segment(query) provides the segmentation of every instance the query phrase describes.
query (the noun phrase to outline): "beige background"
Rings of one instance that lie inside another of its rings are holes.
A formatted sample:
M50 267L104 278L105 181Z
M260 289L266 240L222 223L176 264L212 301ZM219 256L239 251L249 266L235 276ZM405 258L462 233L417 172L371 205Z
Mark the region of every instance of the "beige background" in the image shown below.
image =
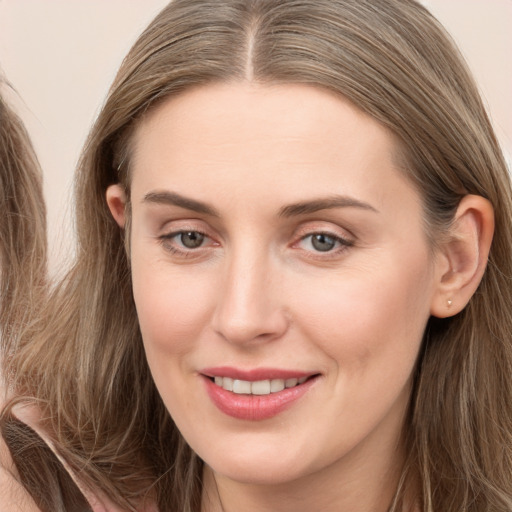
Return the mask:
M70 249L72 237L70 202L73 170L87 132L100 106L116 70L125 54L137 36L157 12L166 4L166 0L0 0L0 67L19 94L13 100L25 121L32 136L45 173L45 192L48 204L52 267L57 270ZM457 41L474 72L489 109L499 137L507 154L512 155L512 0L427 0L423 1L445 25Z

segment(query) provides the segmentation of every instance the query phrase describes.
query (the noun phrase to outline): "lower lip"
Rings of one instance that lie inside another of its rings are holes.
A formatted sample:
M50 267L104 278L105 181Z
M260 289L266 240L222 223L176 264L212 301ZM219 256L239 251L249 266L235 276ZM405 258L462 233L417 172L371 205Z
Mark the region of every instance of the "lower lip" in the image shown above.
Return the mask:
M273 393L266 395L258 395L238 394L225 390L221 387L215 384L210 378L203 376L209 397L220 411L236 419L255 421L268 419L277 415L287 409L299 400L303 395L309 391L316 381L318 377L312 377L302 384L297 385L291 388L287 388L279 392Z

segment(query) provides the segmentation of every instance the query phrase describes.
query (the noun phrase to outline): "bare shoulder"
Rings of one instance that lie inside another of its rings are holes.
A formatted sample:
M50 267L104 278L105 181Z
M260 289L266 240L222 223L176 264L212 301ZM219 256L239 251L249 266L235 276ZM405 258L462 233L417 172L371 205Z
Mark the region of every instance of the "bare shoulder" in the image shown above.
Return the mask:
M20 483L18 478L18 474L15 466L13 462L8 447L0 435L0 512L40 512L40 510L35 504L33 500Z

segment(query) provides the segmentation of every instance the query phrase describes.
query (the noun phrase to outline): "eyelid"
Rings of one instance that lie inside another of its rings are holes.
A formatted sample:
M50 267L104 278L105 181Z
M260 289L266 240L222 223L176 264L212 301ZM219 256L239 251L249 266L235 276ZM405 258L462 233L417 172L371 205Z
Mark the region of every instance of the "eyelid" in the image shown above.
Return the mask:
M356 239L355 235L351 231L346 228L343 228L331 222L320 221L320 222L315 221L311 222L305 223L295 230L294 238L301 239L314 234L321 234L342 240L342 241L354 243Z
M344 247L349 247L353 245L353 242L344 237L339 236L329 232L321 231L315 231L300 238L296 243L297 245L307 239L316 235L322 235L332 239L339 244ZM325 251L328 252L335 252L333 251ZM320 253L323 251L317 251Z
M200 218L190 217L180 217L174 218L167 218L156 226L155 227L155 235L158 237L170 237L173 235L183 232L192 231L200 233L211 238L215 238L215 232L209 224Z
M162 249L170 255L178 260L190 260L195 261L206 256L213 247L220 245L216 242L211 243L213 239L205 233L198 230L193 230L184 228L182 229L173 231L163 234L158 237L158 242ZM175 237L188 232L193 232L204 236L203 244L195 248L188 248L184 245L176 241Z
M175 238L179 235L185 234L188 233L197 233L197 234L202 236L206 239L211 239L211 237L206 233L197 229L191 229L184 228L172 231L163 234L159 236L160 239L167 240L171 240Z
M209 226L199 219L171 219L162 225L155 237L164 250L181 257L191 257L198 256L214 246L220 245L216 239L215 234ZM190 232L194 232L204 237L204 244L196 248L188 248L175 240L177 236Z
M294 237L294 241L290 247L299 250L309 258L324 261L336 258L353 246L356 240L355 236L346 229L341 228L331 223L321 222L312 222L301 226L296 231ZM325 251L320 251L306 248L301 246L308 238L315 235L322 235L334 239L336 243L332 250Z

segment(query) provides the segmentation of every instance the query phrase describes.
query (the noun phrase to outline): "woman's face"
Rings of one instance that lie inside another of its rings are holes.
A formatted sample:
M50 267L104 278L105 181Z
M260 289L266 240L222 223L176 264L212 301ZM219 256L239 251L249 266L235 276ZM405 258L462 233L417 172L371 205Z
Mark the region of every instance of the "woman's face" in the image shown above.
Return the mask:
M318 88L296 85L265 86L241 83L203 86L171 99L149 113L136 130L133 149L131 252L134 296L150 369L165 404L188 443L219 476L244 482L279 483L324 471L386 466L395 455L411 388L411 377L436 289L436 265L425 236L420 196L396 167L396 144L390 132L342 99Z

